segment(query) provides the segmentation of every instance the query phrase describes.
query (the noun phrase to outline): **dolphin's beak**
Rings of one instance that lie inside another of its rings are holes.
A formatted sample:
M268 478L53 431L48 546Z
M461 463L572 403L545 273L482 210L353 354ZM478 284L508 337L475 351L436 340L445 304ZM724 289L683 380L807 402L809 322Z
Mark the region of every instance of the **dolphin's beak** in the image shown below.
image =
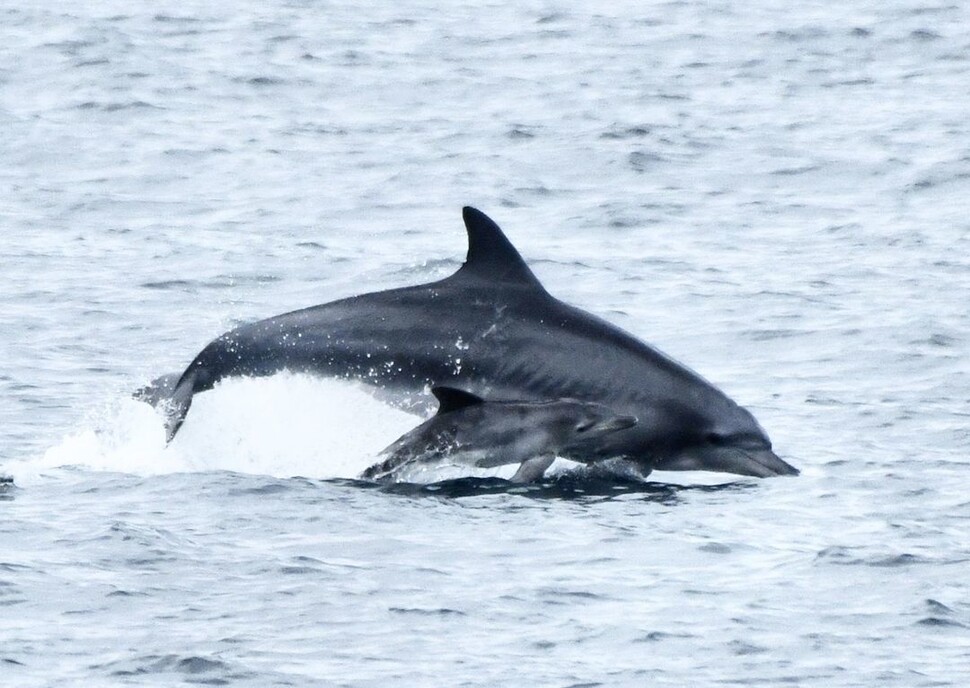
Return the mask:
M616 416L597 423L590 428L590 430L599 433L604 433L617 431L627 429L635 426L638 422L636 417L632 416Z
M727 458L727 467L716 469L743 475L748 475L762 478L787 475L799 475L799 470L786 462L769 449L750 450L746 449L733 449L729 452L733 455Z
M730 473L761 478L799 474L798 470L780 458L768 448L745 448L724 446L722 447L706 447L672 459L659 462L653 467L657 470L700 470Z

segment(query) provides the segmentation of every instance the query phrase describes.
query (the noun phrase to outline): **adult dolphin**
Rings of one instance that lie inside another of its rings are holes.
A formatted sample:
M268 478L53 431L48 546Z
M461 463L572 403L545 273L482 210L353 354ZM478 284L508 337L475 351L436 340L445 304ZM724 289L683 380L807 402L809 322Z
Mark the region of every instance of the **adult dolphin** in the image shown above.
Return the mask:
M575 448L568 457L587 462L617 458L633 461L642 476L653 470L707 470L762 477L798 474L797 470L774 454L768 437L751 414L702 377L606 321L555 299L543 287L498 226L482 212L468 206L462 211L469 242L466 262L455 274L434 283L365 294L284 314L235 328L209 343L178 378L165 376L135 395L164 405L169 440L177 433L196 393L208 390L228 376L264 376L287 370L362 381L394 396L399 406L427 406L429 387L456 386L485 399L545 400L567 398L599 403L637 419L637 424Z

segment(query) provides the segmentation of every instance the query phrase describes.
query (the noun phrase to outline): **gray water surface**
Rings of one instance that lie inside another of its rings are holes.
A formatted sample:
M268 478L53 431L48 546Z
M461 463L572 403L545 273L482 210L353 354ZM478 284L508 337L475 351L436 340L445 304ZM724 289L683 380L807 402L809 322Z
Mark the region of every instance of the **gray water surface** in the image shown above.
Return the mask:
M10 686L121 685L571 686L672 685L965 686L970 679L970 200L970 10L963 4L916 1L784 3L758 2L611 3L601 9L565 3L211 3L0 6L0 471L13 476L0 489L0 679ZM656 472L648 485L586 481L566 473L524 490L487 480L384 490L353 481L355 466L407 421L344 390L285 376L202 394L180 440L165 450L159 420L126 396L152 376L182 368L206 342L234 324L344 296L439 278L459 267L466 248L459 207L477 205L501 224L552 293L633 332L703 374L752 411L801 477L767 480Z

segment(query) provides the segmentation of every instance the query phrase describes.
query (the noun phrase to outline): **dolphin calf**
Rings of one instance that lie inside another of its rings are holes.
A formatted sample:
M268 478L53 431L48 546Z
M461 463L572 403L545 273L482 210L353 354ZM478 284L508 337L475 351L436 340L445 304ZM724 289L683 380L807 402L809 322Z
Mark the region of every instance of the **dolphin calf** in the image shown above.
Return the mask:
M653 470L707 470L761 477L798 474L797 470L773 453L770 440L753 415L699 375L616 326L549 295L496 223L479 210L467 206L462 213L468 236L468 250L465 264L451 276L436 282L360 295L272 317L232 329L209 343L180 375L167 375L135 394L165 408L168 439L176 436L194 397L228 376L266 376L285 370L363 381L401 407L419 412L427 408L427 388L444 385L458 387L482 398L539 401L567 398L603 404L619 414L637 417L636 425L569 448L579 460L623 459L634 462L641 476Z
M592 441L606 434L633 427L637 422L635 417L619 415L601 404L565 399L546 401L490 401L456 388L439 386L430 390L440 403L437 414L397 440L380 453L387 458L365 470L360 477L380 481L406 478L415 467L419 470L441 461L487 468L517 463L521 464L512 482L529 482L539 479L560 453L570 453L572 447Z

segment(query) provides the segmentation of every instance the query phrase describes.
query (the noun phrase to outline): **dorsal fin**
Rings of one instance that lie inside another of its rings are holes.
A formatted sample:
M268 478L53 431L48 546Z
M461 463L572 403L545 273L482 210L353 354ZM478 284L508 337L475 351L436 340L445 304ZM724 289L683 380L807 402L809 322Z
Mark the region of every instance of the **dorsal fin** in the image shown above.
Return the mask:
M468 236L468 251L465 263L457 274L471 275L492 281L533 286L542 290L541 285L516 249L493 220L480 211L467 205L463 210L463 218Z
M439 403L438 414L448 413L484 403L484 399L476 395L461 389L445 386L436 386L431 389L432 394L436 397Z

